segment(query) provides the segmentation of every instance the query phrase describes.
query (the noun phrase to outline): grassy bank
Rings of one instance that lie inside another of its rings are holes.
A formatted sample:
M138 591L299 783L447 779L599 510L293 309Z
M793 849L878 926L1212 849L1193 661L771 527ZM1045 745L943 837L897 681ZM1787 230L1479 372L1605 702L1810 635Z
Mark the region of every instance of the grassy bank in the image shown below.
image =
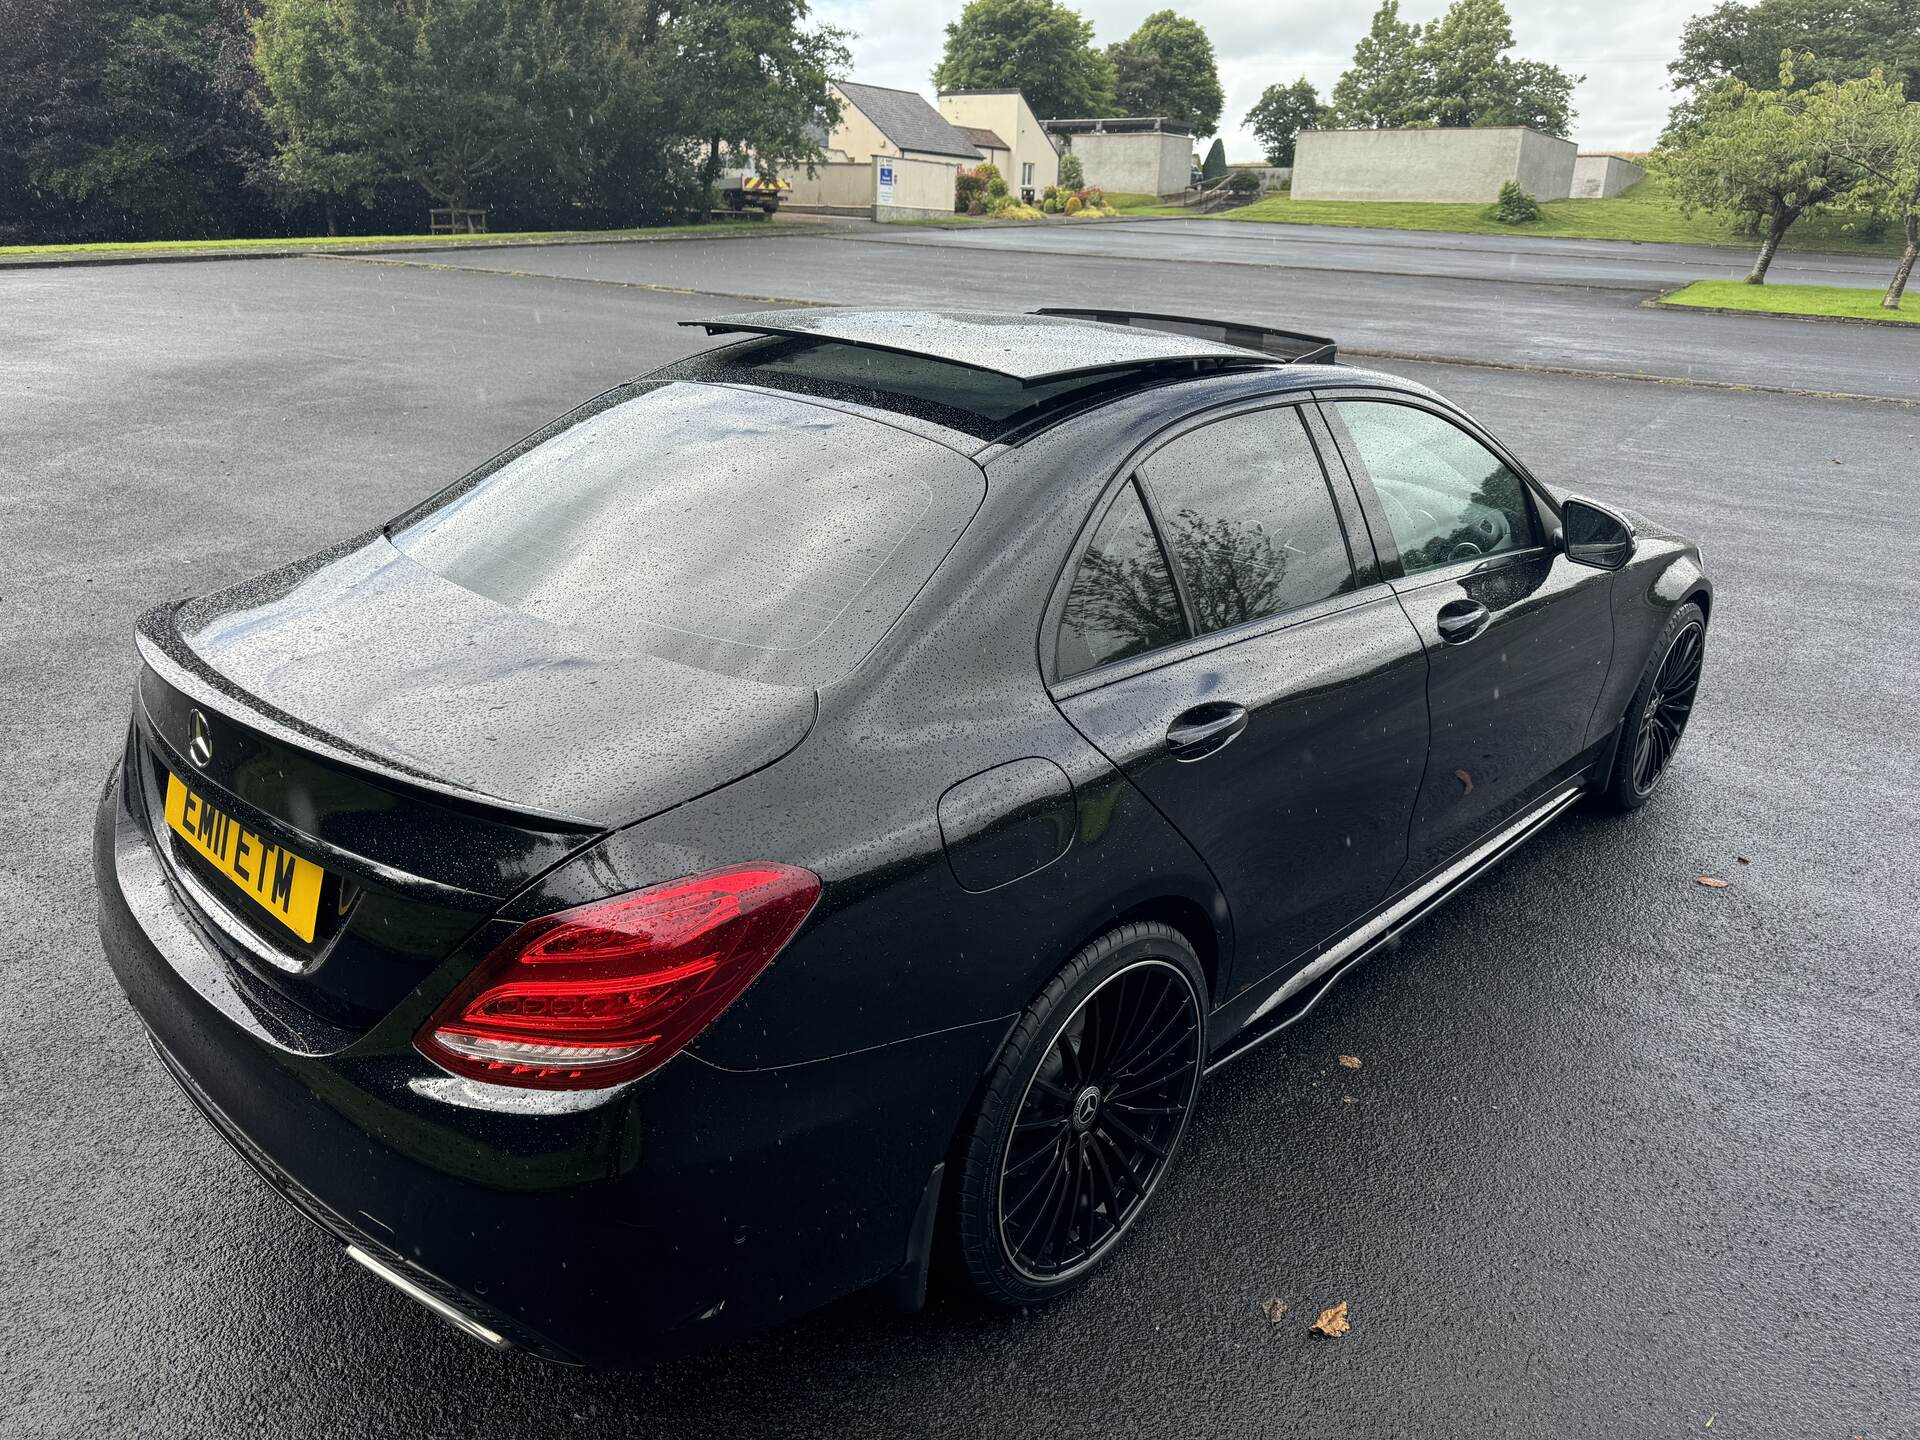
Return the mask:
M312 250L348 250L369 247L472 245L477 246L565 241L637 239L763 231L770 222L760 220L716 220L708 224L601 230L503 232L480 235L416 235L275 237L0 246L0 259L219 253L287 249Z
M1858 319L1920 325L1920 301L1912 293L1905 296L1898 312L1882 309L1883 290L1799 285L1749 285L1736 281L1703 281L1661 297L1660 304L1682 307L1724 309L1781 315Z
M1718 245L1758 251L1758 240L1742 234L1724 217L1702 213L1687 215L1656 181L1648 180L1615 199L1542 202L1543 218L1534 224L1510 226L1496 222L1490 205L1343 201L1298 201L1286 196L1271 197L1219 217L1232 222L1309 224L1499 235L1532 235L1559 238ZM1896 237L1874 242L1861 239L1855 220L1817 214L1800 222L1787 235L1783 249L1896 257L1901 246Z

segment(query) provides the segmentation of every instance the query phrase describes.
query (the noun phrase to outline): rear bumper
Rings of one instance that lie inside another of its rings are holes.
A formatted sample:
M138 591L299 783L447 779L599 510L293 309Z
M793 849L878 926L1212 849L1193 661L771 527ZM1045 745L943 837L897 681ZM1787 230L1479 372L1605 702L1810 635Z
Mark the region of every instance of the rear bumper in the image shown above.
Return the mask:
M335 1054L300 1054L251 1021L241 977L226 970L170 887L116 777L102 798L94 841L105 955L173 1077L218 1130L271 1186L334 1238L507 1343L561 1363L619 1363L779 1322L902 1269L921 1196L1004 1029L998 1021L855 1054L767 1071L728 1072L684 1054L632 1088L594 1104L479 1086L443 1074L382 1025Z

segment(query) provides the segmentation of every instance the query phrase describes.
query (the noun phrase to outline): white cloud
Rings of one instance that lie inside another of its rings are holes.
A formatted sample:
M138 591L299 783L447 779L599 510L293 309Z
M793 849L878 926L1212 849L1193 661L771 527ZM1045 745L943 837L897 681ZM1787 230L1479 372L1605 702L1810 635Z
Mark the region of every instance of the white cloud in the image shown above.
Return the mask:
M1574 138L1585 149L1640 149L1652 146L1673 98L1666 88L1665 64L1677 53L1680 30L1688 14L1709 4L1677 5L1670 0L1616 0L1603 6L1588 0L1508 0L1519 56L1548 61L1588 79L1575 92ZM1306 76L1325 96L1346 66L1375 9L1373 0L1200 0L1175 8L1201 22L1214 42L1227 101L1221 124L1230 159L1258 159L1257 145L1239 123L1266 85ZM918 90L932 98L930 75L941 55L945 25L959 14L961 0L939 6L883 0L816 0L814 18L855 31L851 76L863 82ZM1076 7L1093 22L1098 44L1123 39L1166 0L1082 0ZM1448 0L1402 0L1402 18L1422 23L1442 13Z

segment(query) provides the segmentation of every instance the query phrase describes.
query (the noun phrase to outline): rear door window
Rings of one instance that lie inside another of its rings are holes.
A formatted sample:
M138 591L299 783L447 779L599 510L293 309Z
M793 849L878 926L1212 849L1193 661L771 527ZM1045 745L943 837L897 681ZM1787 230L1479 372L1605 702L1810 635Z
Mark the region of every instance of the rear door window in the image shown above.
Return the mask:
M1354 589L1355 575L1345 536L1321 463L1297 407L1286 407L1233 416L1186 433L1155 452L1142 467L1168 549L1178 566L1197 629L1203 634L1321 602Z
M1063 680L1108 663L1124 659L1188 638L1186 624L1173 578L1134 483L1130 481L1115 496L1080 558L1065 602L1056 642L1056 677Z
M451 582L613 649L629 647L744 676L787 683L821 684L859 661L930 575L981 502L985 481L977 465L946 448L863 418L774 395L720 387L670 384L639 387L611 403L579 412L562 429L397 523L391 539L410 558Z

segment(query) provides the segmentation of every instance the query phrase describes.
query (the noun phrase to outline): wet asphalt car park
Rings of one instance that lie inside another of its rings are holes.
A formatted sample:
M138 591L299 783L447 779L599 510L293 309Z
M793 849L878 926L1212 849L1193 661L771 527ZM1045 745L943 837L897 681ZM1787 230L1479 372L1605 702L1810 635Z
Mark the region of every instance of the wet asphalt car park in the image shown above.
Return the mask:
M1920 1144L1915 1055L1920 1006L1906 926L1916 888L1920 566L1906 542L1920 421L1920 349L1900 331L1643 311L1625 260L1603 250L1589 288L1561 254L1534 277L1509 257L1371 255L1363 272L1290 244L1268 264L1170 232L1161 259L1140 225L1048 255L915 231L430 256L416 263L304 259L0 272L0 750L3 754L0 995L16 1027L6 1074L0 1434L687 1434L1684 1434L1900 1436L1920 1427L1920 1275L1914 1263ZM1311 1018L1210 1081L1177 1171L1116 1262L1079 1294L1042 1312L997 1314L946 1293L912 1319L865 1295L733 1348L623 1374L577 1374L479 1350L357 1269L263 1188L166 1081L97 952L87 838L93 801L125 722L132 619L152 601L210 589L383 519L580 397L705 343L673 322L742 307L738 298L960 303L994 285L996 304L1083 303L1121 286L1144 309L1221 313L1333 333L1357 348L1474 362L1379 362L1443 390L1502 433L1546 480L1652 513L1702 540L1719 589L1701 708L1660 802L1619 823L1570 816L1337 990ZM1354 1328L1339 1341L1309 1335L1307 1322L1344 1299Z

